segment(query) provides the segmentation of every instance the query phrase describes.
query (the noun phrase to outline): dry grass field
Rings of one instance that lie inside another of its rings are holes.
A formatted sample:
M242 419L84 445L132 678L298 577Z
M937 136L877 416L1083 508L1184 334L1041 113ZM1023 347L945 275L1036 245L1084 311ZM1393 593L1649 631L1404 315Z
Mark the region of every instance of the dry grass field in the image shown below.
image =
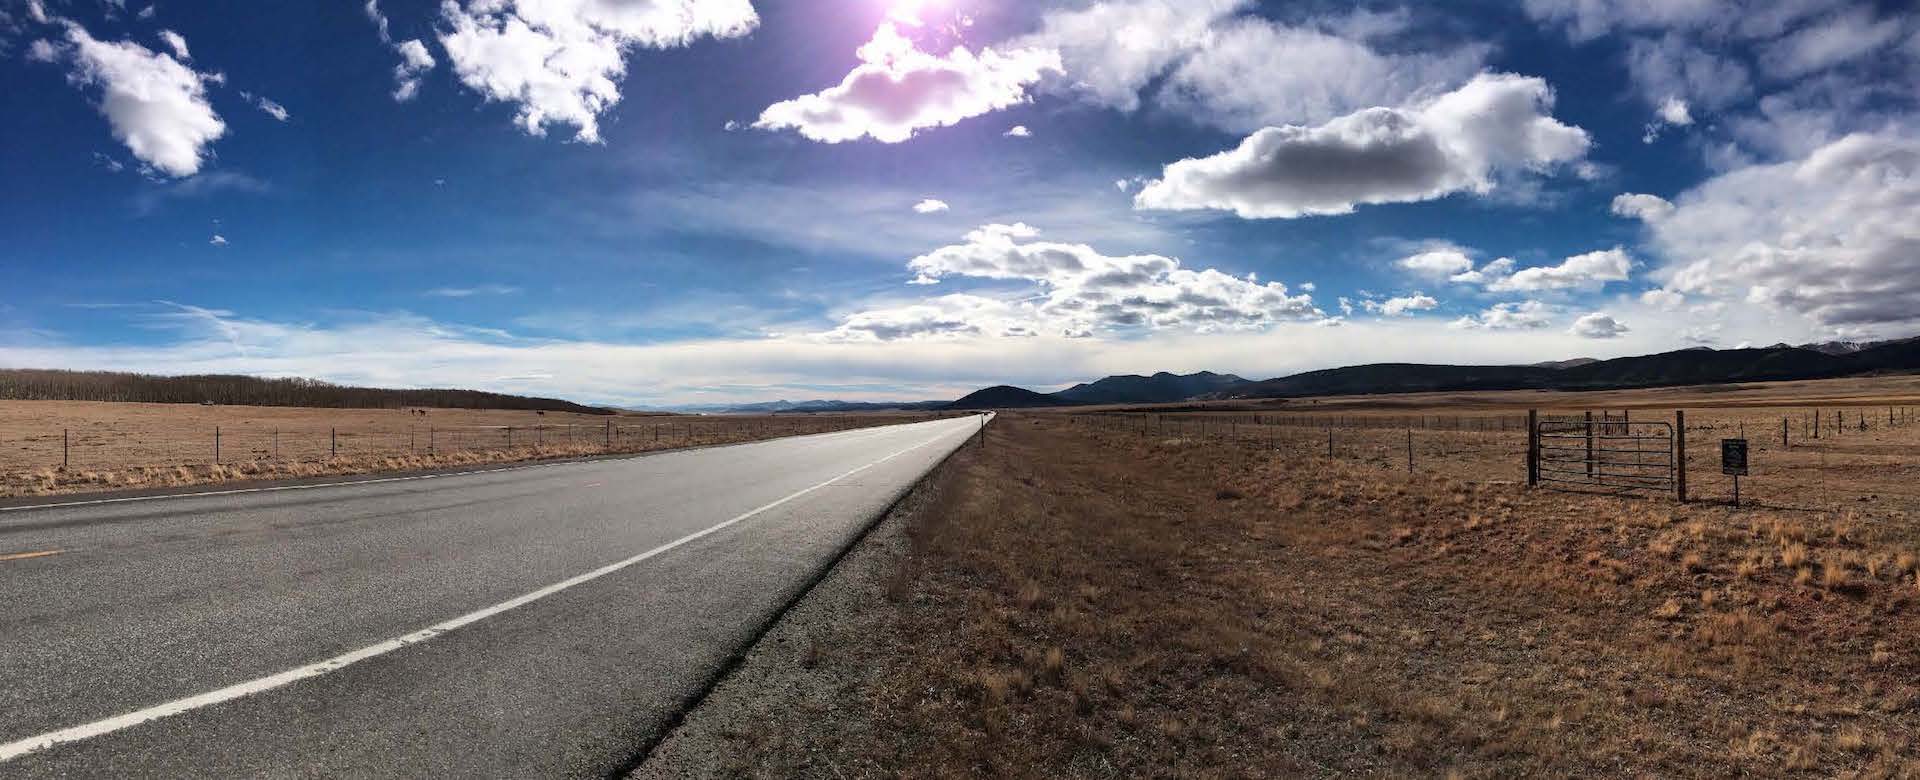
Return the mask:
M1700 458L1695 501L1526 489L1522 432L1417 431L1416 471L1405 470L1403 430L1338 430L1331 459L1319 429L1141 433L1139 419L1103 422L1052 412L1001 416L985 442L951 461L868 594L876 608L806 625L756 672L783 706L752 721L675 739L717 742L711 769L738 776L1319 776L1920 777L1920 488L1920 422L1755 452L1754 507L1726 507L1709 456ZM1688 405L1699 447L1740 425L1777 434L1779 418L1805 400L1774 396L1756 404ZM1886 407L1899 393L1850 396L1827 409ZM1350 414L1411 412L1352 408Z
M176 486L233 480L351 474L712 445L921 419L928 415L879 414L757 417L739 416L584 415L552 412L442 409L348 409L49 401L0 401L0 497L98 490Z

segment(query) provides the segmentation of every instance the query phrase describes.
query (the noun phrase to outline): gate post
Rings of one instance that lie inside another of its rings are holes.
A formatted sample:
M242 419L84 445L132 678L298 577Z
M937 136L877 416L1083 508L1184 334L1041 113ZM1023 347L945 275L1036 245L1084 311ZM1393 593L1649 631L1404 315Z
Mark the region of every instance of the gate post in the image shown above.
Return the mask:
M1538 409L1528 409L1528 443L1526 460L1528 487L1533 488L1538 486L1540 469L1539 456L1540 442L1538 424Z
M1682 503L1686 503L1688 494L1687 486L1686 431L1684 411L1676 410L1675 415L1675 436L1674 440L1675 452L1674 459L1676 470L1676 479L1675 483L1677 500Z
M1585 447L1586 471L1589 481L1593 481L1595 469L1595 436L1592 413L1589 411L1585 413Z

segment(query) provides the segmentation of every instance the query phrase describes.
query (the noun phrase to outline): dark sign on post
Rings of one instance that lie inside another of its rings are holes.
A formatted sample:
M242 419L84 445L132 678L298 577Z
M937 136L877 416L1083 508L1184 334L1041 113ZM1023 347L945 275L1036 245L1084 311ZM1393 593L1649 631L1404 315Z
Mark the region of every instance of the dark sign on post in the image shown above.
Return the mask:
M1748 441L1744 439L1723 439L1721 443L1721 455L1723 474L1735 476L1744 476L1749 474L1748 459Z

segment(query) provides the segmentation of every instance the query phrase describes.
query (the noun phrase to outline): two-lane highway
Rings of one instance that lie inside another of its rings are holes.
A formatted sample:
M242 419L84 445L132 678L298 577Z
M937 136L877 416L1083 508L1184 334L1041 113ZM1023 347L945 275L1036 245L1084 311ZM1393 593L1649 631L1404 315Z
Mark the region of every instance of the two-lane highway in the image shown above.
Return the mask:
M606 774L626 764L757 629L868 523L978 429L980 418L968 417L623 459L532 466L473 474L0 510L0 776L216 776L581 776Z

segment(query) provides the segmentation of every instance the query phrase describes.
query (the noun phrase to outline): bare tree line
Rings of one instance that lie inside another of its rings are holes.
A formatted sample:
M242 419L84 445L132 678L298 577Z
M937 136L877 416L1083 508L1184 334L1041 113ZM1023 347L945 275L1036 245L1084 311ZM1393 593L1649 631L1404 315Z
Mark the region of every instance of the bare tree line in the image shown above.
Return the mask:
M328 408L402 408L413 407L473 409L537 410L611 415L611 410L586 406L562 400L453 389L390 389L355 387L302 378L268 378L238 375L206 375L166 376L116 372L94 372L45 369L0 369L0 400L62 400L161 403L209 403L227 405L311 407Z

